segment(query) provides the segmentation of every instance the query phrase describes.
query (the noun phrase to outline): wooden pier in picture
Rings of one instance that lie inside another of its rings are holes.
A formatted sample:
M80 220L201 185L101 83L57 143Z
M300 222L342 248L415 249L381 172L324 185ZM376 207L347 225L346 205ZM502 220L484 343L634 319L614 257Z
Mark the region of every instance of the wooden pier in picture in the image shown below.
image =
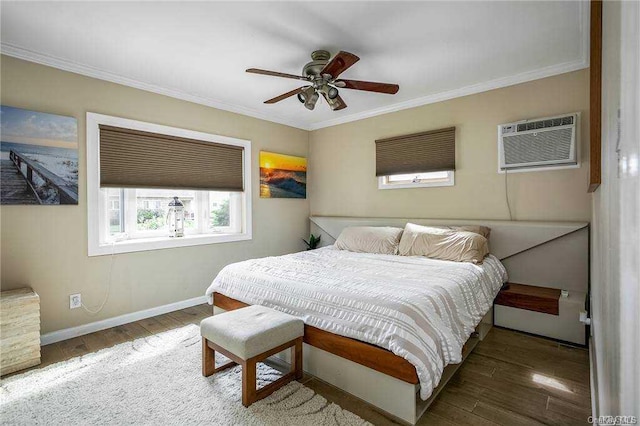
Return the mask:
M34 175L45 181L51 187L55 188L59 195L60 204L77 204L78 200L77 188L72 186L65 180L54 174L36 162L15 151L10 151L10 160L1 160L0 167L0 182L2 183L0 188L2 204L44 204L37 193L34 181Z

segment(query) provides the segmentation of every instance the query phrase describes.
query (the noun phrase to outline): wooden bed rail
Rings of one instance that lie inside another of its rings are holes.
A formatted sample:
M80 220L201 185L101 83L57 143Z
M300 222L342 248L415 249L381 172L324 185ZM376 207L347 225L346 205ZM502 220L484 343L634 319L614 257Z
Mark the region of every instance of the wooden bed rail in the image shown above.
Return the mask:
M387 350L371 344L339 335L305 324L304 342L310 345L380 372L411 384L419 384L415 367L411 363ZM218 293L214 293L213 297L215 306L228 311L238 309L250 305Z

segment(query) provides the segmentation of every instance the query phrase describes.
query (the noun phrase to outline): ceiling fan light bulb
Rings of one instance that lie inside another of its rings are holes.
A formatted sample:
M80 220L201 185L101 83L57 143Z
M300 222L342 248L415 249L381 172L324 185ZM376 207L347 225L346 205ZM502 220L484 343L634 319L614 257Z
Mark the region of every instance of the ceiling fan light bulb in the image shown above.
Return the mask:
M330 99L334 99L338 97L339 93L338 89L337 89L334 87L330 87L327 93L328 98Z
M297 94L297 97L300 102L304 104L306 99L305 100L305 96L303 92L301 92Z
M309 97L305 103L305 107L310 110L313 110L319 97L318 93L314 91L312 95Z

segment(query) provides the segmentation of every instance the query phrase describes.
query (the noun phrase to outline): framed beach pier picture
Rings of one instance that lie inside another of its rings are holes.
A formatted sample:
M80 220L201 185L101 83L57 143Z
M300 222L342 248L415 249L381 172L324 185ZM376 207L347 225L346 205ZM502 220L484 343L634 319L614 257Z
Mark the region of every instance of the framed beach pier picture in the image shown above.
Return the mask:
M264 151L260 151L260 198L306 198L306 182L307 162L306 158L275 153Z
M78 204L78 147L77 120L71 117L32 111L2 105L0 109L0 151L1 155L0 174L0 204L5 205L17 205L32 204L41 205Z

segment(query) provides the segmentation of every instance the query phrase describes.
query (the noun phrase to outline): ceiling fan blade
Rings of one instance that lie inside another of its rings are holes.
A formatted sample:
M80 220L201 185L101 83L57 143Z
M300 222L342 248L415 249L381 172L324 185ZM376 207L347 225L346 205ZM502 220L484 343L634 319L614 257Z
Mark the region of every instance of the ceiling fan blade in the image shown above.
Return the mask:
M301 87L288 92L268 100L263 103L268 104L273 104L290 97L295 95L301 92L305 87Z
M295 79L300 80L308 80L306 77L290 74L271 71L254 68L251 68L246 70L246 72L251 73L271 76L287 78Z
M330 99L324 92L323 95L325 99L333 111L341 110L347 107L346 103L343 100L339 95L335 98L334 99Z
M392 94L396 94L399 89L399 85L395 84L390 84L384 83L363 81L353 80L341 80L335 82L337 87L341 87L349 89L367 91L381 93ZM338 83L344 83L344 87L342 84L338 85Z
M320 74L322 75L327 74L331 75L335 80L339 75L350 67L357 62L360 58L353 54L348 52L340 51L323 69Z

